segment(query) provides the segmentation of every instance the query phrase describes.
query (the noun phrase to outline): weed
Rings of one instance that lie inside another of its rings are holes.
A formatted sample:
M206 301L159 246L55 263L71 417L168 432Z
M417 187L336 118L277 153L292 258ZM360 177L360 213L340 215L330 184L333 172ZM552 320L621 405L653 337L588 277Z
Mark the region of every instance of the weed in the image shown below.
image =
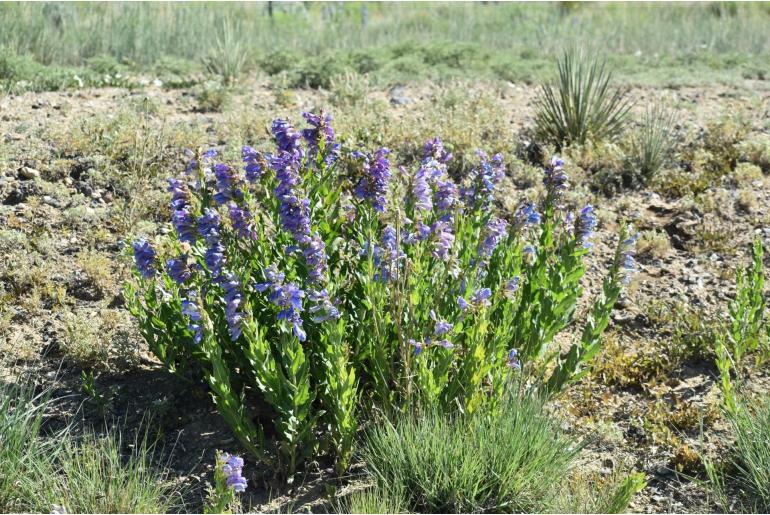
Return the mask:
M617 137L625 126L627 114L631 106L623 90L610 87L612 74L606 67L606 62L595 57L591 57L583 51L573 49L566 52L558 62L558 79L556 84L545 84L535 104L537 109L536 118L537 131L541 140L555 143L558 147L575 143L583 144L590 140L601 141Z
M219 112L223 111L229 102L231 93L229 89L219 81L207 81L195 88L196 110L203 113L214 112Z
M82 367L105 367L109 357L109 342L103 330L103 324L96 312L89 313L81 312L76 314L71 312L67 317L65 323L65 336L60 343L61 348L66 357Z

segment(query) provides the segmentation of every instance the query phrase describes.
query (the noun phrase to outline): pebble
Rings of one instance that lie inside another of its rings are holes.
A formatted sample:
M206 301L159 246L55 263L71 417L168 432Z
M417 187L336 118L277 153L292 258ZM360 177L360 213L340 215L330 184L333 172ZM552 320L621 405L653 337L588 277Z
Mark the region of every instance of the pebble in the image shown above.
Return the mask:
M25 166L19 169L19 176L23 179L32 180L40 177L40 172L36 169L29 167Z

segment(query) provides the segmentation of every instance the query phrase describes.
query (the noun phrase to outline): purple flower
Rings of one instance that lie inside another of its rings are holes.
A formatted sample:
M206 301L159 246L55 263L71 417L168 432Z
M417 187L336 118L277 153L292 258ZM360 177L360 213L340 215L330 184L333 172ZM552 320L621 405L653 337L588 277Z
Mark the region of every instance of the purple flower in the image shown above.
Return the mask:
M272 156L271 165L276 172L276 177L279 182L274 191L280 202L279 209L281 224L286 231L290 232L298 243L303 244L307 242L310 236L309 200L300 196L297 188L301 183L299 172L300 163L297 155L284 152L279 156Z
M253 222L251 214L248 208L239 208L235 203L231 203L228 207L231 221L234 228L240 238L257 240L257 235L253 226Z
M241 323L243 319L243 315L240 310L240 306L243 300L240 290L240 284L236 277L233 273L226 273L220 282L225 293L224 297L225 303L225 315L230 335L232 341L236 341L241 334Z
M187 254L182 254L177 258L173 258L166 261L168 276L178 284L181 285L188 281L192 275L192 271L188 264L188 258Z
M213 198L217 204L222 205L231 200L242 198L242 193L239 188L240 180L236 170L225 164L219 163L214 166L214 171L216 179L217 191L213 196Z
M245 176L248 181L252 183L257 182L264 172L261 156L256 150L248 146L242 146L242 159L244 163Z
M444 164L448 162L452 159L453 155L445 150L441 139L437 137L435 139L429 140L425 143L423 148L424 152L424 159L434 159L440 163Z
M453 329L454 325L442 319L438 319L434 311L431 309L430 314L431 319L435 322L434 331L434 336L442 336L446 334Z
M538 225L541 221L541 215L537 211L536 206L532 203L528 203L523 205L518 209L515 217L516 219L516 226L521 227L534 225Z
M263 292L270 288L269 301L281 309L277 317L280 320L287 320L292 326L293 332L301 342L306 340L306 334L302 325L301 313L303 309L302 300L306 294L294 283L283 283L285 276L283 273L279 273L273 264L265 270L267 282L259 284L255 286L258 291Z
M183 182L174 178L168 178L167 180L169 184L168 189L172 194L172 200L170 205L173 210L183 209L188 205L189 199L189 192Z
M636 246L636 241L638 238L639 234L635 233L624 240L621 244L621 249L620 256L622 261L621 270L622 280L623 284L628 285L631 281L633 274L637 271L636 267L636 263L634 258Z
M564 171L563 168L564 161L553 155L550 165L545 168L545 172L543 182L546 187L549 197L553 198L555 202L558 202L567 186L568 177Z
M424 348L425 344L423 342L419 342L413 339L409 339L408 342L410 345L414 347L414 354L415 356L419 356L422 352Z
M472 186L465 193L466 202L470 205L477 206L486 210L494 199L494 189L504 176L504 165L502 159L502 154L495 154L490 160L485 152L477 150L476 154L480 157L480 163L478 167L472 171Z
M312 304L308 309L311 316L311 320L315 323L321 323L330 319L338 319L340 316L339 310L333 305L329 297L328 291L324 289L319 291L309 290L308 293L308 299Z
M481 288L474 293L471 297L471 302L474 306L479 307L489 306L489 300L491 297L492 292L491 292L490 288Z
M195 293L191 291L189 299L182 299L182 314L188 317L190 320L188 327L193 333L193 338L195 343L198 344L202 341L202 327L200 323L202 319L200 311L195 301Z
M446 349L451 349L455 347L452 343L445 339L442 340L439 340L434 343L434 345L442 347Z
M330 114L324 114L323 110L319 116L308 112L301 113L311 128L302 130L302 136L307 142L313 154L317 153L321 146L321 142L323 142L323 151L330 152L329 157L333 159L339 152L339 145L336 143L334 130L331 125L332 117Z
M436 206L439 210L446 211L450 211L458 201L459 192L457 187L451 179L437 182L437 188L435 198L436 202Z
M405 253L399 248L397 231L391 226L387 225L383 231L383 235L381 245L375 249L375 265L380 267L379 275L374 278L384 281L394 280L398 279L401 261L406 257Z
M486 228L486 235L478 251L480 257L490 257L501 241L507 237L507 229L508 223L504 220L493 216L488 222Z
M244 463L243 459L237 456L224 453L219 456L219 461L221 464L221 469L226 479L227 486L233 488L235 492L244 492L247 486L247 481L242 475L242 470Z
M308 278L311 283L320 283L325 280L328 269L326 249L325 244L318 233L314 233L302 250L308 270Z
M433 224L432 230L435 241L433 249L433 257L434 257L443 261L449 261L449 253L455 241L455 236L452 232L452 226L446 221L440 220Z
M210 245L211 243L218 242L220 235L220 219L218 213L213 208L206 208L203 215L198 219L198 231Z
M464 312L471 308L471 305L462 297L458 297L457 301L458 303L459 308Z
M503 289L503 293L507 298L512 299L514 298L517 291L520 285L520 277L516 276L511 279L505 282Z
M536 257L536 249L534 246L530 245L526 245L522 250L523 258L529 262L535 259Z
M429 212L432 210L432 198L433 192L428 180L426 169L422 167L416 173L412 189L413 197L415 201L415 208L420 211Z
M154 262L156 254L154 250L148 241L144 239L140 239L132 244L132 245L136 266L142 277L149 280L155 276Z
M225 248L217 241L212 243L205 253L204 260L209 271L214 276L218 276L221 272L226 260L224 253L225 253Z
M196 241L198 228L197 227L195 218L188 208L176 210L172 213L172 223L176 231L179 241L193 243Z
M355 188L354 193L358 198L370 200L375 210L379 212L384 212L387 204L387 197L391 175L389 160L385 157L391 152L386 148L377 149L372 157L361 154L364 159L364 163L363 167L364 175Z
M292 153L300 150L300 141L301 135L286 121L281 119L277 119L273 121L271 130L273 135L276 140L279 151Z
M518 358L518 351L515 349L511 349L508 354L507 365L508 366L517 370L521 370L521 366L520 362Z
M575 222L575 233L582 246L587 249L592 247L590 240L597 225L597 219L594 213L593 208L590 204L587 204L579 213Z

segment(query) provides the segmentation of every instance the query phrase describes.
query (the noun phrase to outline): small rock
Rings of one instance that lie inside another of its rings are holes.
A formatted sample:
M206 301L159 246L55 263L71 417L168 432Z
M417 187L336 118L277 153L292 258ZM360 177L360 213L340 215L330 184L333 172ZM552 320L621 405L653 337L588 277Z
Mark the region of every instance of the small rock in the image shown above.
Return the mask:
M61 208L61 203L56 199L50 196L46 195L47 196L43 196L42 201L46 204L52 207L57 208Z
M393 105L406 105L411 103L413 101L406 96L404 87L399 86L393 87L390 92L390 103Z
M110 191L106 191L102 196L102 198L105 202L109 203L113 201L114 200L114 196L113 195Z
M32 180L40 177L40 172L36 169L29 167L25 166L20 168L18 174L23 179Z

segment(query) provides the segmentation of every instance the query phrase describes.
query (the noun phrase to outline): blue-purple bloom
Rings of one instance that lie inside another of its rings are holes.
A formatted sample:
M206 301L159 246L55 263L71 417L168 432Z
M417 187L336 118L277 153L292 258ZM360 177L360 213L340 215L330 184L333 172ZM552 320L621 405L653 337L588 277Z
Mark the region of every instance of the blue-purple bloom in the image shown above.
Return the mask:
M377 149L372 157L359 153L364 159L363 170L364 174L354 190L354 194L359 198L371 201L375 210L381 212L385 211L387 203L387 197L391 175L390 167L390 163L386 156L390 153L389 149L385 148Z
M448 261L450 256L449 253L455 241L455 236L452 232L450 223L446 221L440 220L433 224L432 230L435 240L434 249L432 255L437 259L444 261Z
M520 286L520 276L516 276L511 279L505 282L503 289L503 293L508 299L513 299Z
M275 171L279 182L274 191L280 202L279 211L281 223L284 229L292 234L297 242L301 244L306 244L310 236L309 200L301 197L296 188L302 183L299 171L299 159L297 155L284 152L279 156L272 156L271 165Z
M478 290L471 296L471 302L477 307L489 306L489 300L492 294L491 289L486 287Z
M433 192L428 180L427 172L425 168L421 167L417 172L415 176L412 191L415 202L415 208L421 211L429 212L433 209L432 198Z
M181 285L188 281L191 277L192 271L188 263L188 254L183 254L178 257L170 259L166 261L168 275L173 281L180 285Z
M437 187L435 197L435 203L438 210L445 211L450 211L459 200L459 195L458 188L451 179L441 181L437 181Z
M541 221L541 216L538 212L534 203L528 203L519 207L516 213L516 226L521 227L534 225L538 225Z
M178 239L182 242L194 243L196 241L198 229L195 218L188 208L176 210L172 213L172 223L178 235Z
M454 325L446 321L438 318L433 310L430 310L430 315L431 319L435 322L434 331L434 336L442 336L446 334L453 329Z
M143 278L150 279L155 276L155 272L154 264L156 253L148 241L144 239L140 239L132 244L135 262L138 270Z
M488 208L494 198L494 190L497 184L501 181L505 174L502 153L495 154L490 160L487 154L477 149L476 153L480 159L480 164L472 173L472 186L466 191L464 196L468 204L472 206L476 205L484 209Z
M593 208L589 203L579 211L579 213L575 222L575 233L578 240L584 248L591 248L592 245L590 241L589 241L593 234L597 224L597 219L594 213Z
M408 341L409 345L410 345L414 347L414 354L415 356L419 356L422 352L424 348L425 344L422 342L417 341L413 339L409 339Z
M195 343L198 344L202 341L202 327L200 323L203 320L198 306L195 301L195 293L191 291L189 299L182 299L182 314L188 317L190 320L188 327L193 333L193 338Z
M281 119L277 119L273 121L271 130L276 141L279 151L292 153L300 150L300 141L301 135L286 121Z
M168 178L167 180L169 184L168 189L172 194L172 198L170 205L173 210L177 210L185 208L188 204L189 200L189 192L184 184L181 180L173 178Z
M440 138L436 137L435 139L429 140L425 143L423 148L424 152L424 159L434 159L440 163L444 164L448 162L453 158L452 154L446 151Z
M318 233L314 233L309 239L303 249L303 253L308 271L308 277L311 283L322 283L326 278L328 267L328 257L326 253L326 249L325 244Z
M213 276L219 276L226 261L225 254L225 247L218 241L213 242L207 249L204 256L204 260L208 269Z
M321 141L323 141L323 147L324 151L329 153L328 157L333 159L339 152L339 144L336 143L335 134L331 125L332 117L330 114L324 114L322 110L320 115L307 112L301 114L312 128L302 129L302 136L307 142L309 147L314 154L319 151Z
M621 252L620 256L622 260L621 269L622 280L623 284L628 285L632 278L633 274L637 271L634 257L636 248L636 240L638 239L639 233L634 233L634 234L625 239L621 244Z
M265 171L261 162L261 156L256 150L249 146L242 146L242 159L244 163L245 176L248 181L252 183L256 183Z
M239 188L240 180L236 169L232 168L223 163L219 163L214 166L214 172L216 179L217 191L213 196L214 201L221 206L229 201L242 198L242 193Z
M515 349L511 349L508 354L507 365L512 368L517 370L521 370L521 364L518 357L518 351Z
M507 238L507 222L503 219L493 217L488 221L486 228L486 235L478 251L480 257L487 257L491 256L495 249L503 239Z
M220 219L216 210L211 208L206 208L203 215L198 220L198 230L201 236L203 236L207 243L212 244L219 241L220 235Z
M235 230L240 238L257 240L257 235L254 229L252 217L250 212L247 207L240 208L234 203L232 203L228 206L229 210L230 219Z
M567 186L568 177L563 169L564 161L556 156L552 156L550 165L546 167L543 181L549 196L558 202Z
M231 455L227 453L222 453L219 458L224 476L225 476L227 486L233 488L235 492L244 492L247 486L247 482L246 478L242 476L242 470L244 463L243 459L235 455Z
M286 320L291 323L293 332L301 342L306 340L306 334L302 325L301 313L303 309L302 300L306 294L296 284L291 282L284 284L285 274L278 272L277 267L272 265L264 271L267 282L254 285L259 292L263 292L270 288L271 293L268 297L271 303L281 308L277 318L280 320Z
M308 291L308 299L311 304L311 306L307 309L311 316L311 320L315 323L321 323L331 319L338 319L340 316L340 312L331 301L326 288L319 291L311 290Z
M225 315L230 335L232 341L236 341L242 333L241 324L243 319L243 315L240 309L243 298L240 289L240 284L234 273L226 273L223 277L220 283L225 293L224 297L225 303Z

